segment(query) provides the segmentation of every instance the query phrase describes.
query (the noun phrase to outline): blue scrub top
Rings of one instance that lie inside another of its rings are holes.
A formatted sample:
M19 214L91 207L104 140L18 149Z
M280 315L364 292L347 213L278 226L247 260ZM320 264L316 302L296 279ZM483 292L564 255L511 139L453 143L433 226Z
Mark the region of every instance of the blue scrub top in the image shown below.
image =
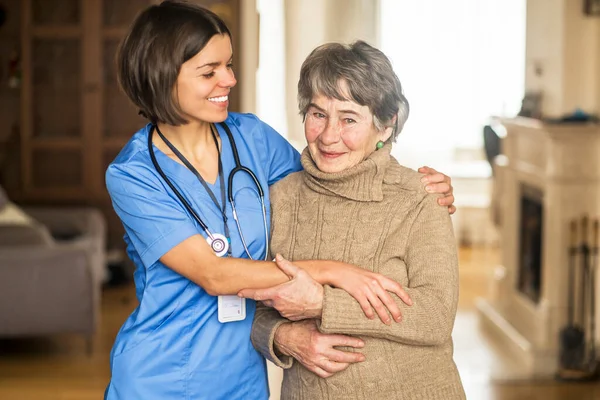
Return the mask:
M116 212L123 223L128 254L136 267L134 278L139 305L120 329L111 353L111 380L104 398L112 400L190 399L267 400L269 395L265 361L250 343L250 332L255 311L255 302L248 299L246 320L221 324L217 318L217 298L208 294L200 287L162 264L158 259L186 238L199 233L206 235L154 169L148 152L147 141L151 126L147 125L133 136L107 170L106 183ZM267 209L270 215L268 186L289 174L301 169L298 152L279 134L252 114L230 113L226 121L234 137L242 164L255 173L264 190ZM154 147L156 158L165 173L213 233L224 233L222 216L194 174ZM237 173L234 180L233 191L243 233L253 258L260 259L264 256L265 246L262 213L256 187L245 173ZM228 137L221 127L217 125L222 144L222 160L226 186L229 173L235 165ZM245 254L229 203L227 209L233 257L246 258ZM220 186L218 178L214 185L209 185L220 202Z

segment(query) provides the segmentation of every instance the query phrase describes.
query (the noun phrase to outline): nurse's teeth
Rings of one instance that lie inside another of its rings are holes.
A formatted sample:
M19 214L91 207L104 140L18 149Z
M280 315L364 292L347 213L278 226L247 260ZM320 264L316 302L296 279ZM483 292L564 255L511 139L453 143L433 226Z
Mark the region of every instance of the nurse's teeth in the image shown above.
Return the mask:
M218 97L208 98L209 101L216 102L224 102L228 100L228 96L222 96Z

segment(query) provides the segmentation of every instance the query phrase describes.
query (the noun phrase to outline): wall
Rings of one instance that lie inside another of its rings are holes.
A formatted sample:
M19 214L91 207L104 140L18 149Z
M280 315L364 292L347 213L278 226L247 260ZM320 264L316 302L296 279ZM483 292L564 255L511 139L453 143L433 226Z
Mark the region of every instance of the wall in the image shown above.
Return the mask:
M357 39L362 39L376 46L379 44L378 30L379 20L379 0L285 0L286 71L286 103L288 123L288 139L299 148L305 147L305 142L301 118L298 113L297 102L297 85L301 65L304 60L314 48L323 43L333 41L350 42Z
M286 91L285 84L285 33L284 0L257 0L256 3L260 18L259 41L259 50L258 55L260 63L256 76L256 115L286 138L287 136L287 114L285 96Z
M583 14L583 1L567 0L527 0L527 19L526 68L525 85L528 90L542 90L544 97L542 111L547 116L556 117L571 112L578 107L588 112L600 113L600 82L599 75L600 39L600 17L591 17Z
M241 88L240 92L242 96L240 106L242 112L250 112L254 113L256 110L256 72L258 65L259 27L259 17L256 8L256 0L240 0L241 14L241 36L240 40L241 46L241 65L237 67Z

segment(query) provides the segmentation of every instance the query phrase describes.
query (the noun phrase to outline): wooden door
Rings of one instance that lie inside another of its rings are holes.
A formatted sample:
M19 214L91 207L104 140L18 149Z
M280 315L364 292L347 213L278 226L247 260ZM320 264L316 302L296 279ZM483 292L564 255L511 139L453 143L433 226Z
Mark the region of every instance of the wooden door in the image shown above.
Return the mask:
M22 46L23 80L21 94L21 188L10 196L21 203L36 204L92 205L101 208L108 219L109 241L113 246L122 243L122 227L112 208L105 187L104 175L107 167L132 135L146 123L119 88L116 75L116 54L118 46L136 15L149 5L161 2L154 0L22 0ZM238 38L240 30L239 0L191 0L196 3L211 9L225 20L234 38L234 65L241 59ZM237 88L232 91L230 103L231 111L239 111L240 94Z
M22 190L25 197L44 199L58 197L74 200L83 200L85 196L85 178L87 171L84 158L85 135L83 129L87 110L83 106L83 85L85 73L82 63L84 53L82 24L84 11L80 0L27 0L23 2L22 19L22 46L23 72L21 107L21 158Z

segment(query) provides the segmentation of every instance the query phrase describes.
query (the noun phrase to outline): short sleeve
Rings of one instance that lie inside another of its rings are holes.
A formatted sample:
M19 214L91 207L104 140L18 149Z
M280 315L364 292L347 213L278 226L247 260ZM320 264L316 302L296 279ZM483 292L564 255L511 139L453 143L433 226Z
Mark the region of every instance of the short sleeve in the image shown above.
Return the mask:
M266 163L268 174L268 185L270 186L291 173L302 170L300 159L300 155L296 149L281 135L270 126L264 122L259 120L260 127L264 135L264 141L265 151L261 154L267 157Z
M167 252L182 241L194 235L199 233L193 222L181 204L169 194L156 175L146 168L133 168L122 165L110 165L106 174L106 184L115 211L121 220L128 236L146 268L150 268Z

